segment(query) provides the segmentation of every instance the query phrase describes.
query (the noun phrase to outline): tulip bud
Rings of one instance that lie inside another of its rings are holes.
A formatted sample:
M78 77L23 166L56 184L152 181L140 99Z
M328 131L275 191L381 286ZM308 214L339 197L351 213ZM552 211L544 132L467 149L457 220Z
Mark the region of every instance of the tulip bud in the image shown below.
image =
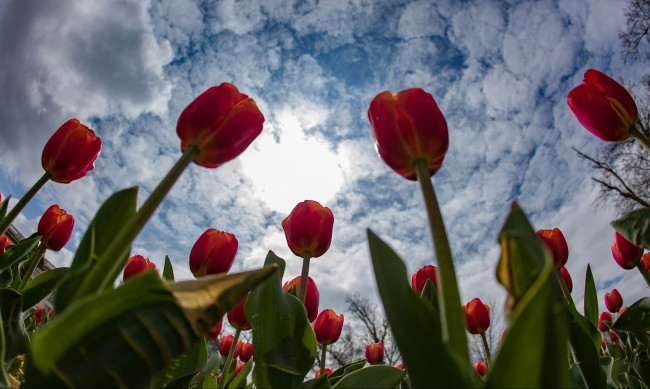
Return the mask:
M625 141L630 135L630 128L638 122L638 113L636 104L630 94L618 83L606 75L594 69L589 69L585 73L583 82L569 92L567 100L569 107L579 122L591 133L604 141L615 142Z
M32 318L36 326L38 326L40 323L41 322L44 311L44 309L42 306L38 306L36 307Z
M232 378L236 377L239 373L245 366L246 365L244 362L238 361L236 363L234 372ZM217 377L216 382L218 383L220 382L222 378L222 374L221 374Z
M93 131L81 123L76 119L71 119L65 123L53 134L44 147L42 155L42 166L44 170L50 174L50 179L56 182L63 183L67 183L83 177L90 171L94 169L94 163L98 157L101 149L101 139L95 135Z
M604 298L605 304L609 312L614 313L618 312L622 306L623 302L622 296L620 294L617 289L614 289L610 292L605 293Z
M230 351L232 344L234 340L234 335L227 335L222 337L219 346L219 352L222 356L226 357ZM238 357L240 354L242 346L242 341L238 338L233 355L233 359Z
M490 324L490 310L488 306L482 303L482 302L479 298L475 298L464 306L466 325L466 329L472 334L479 334L485 332L488 328Z
M157 269L156 268L156 264L141 255L136 255L129 258L125 266L123 274L123 282L130 278L140 273Z
M436 270L436 266L430 265L426 265L421 268L415 273L412 276L412 287L415 292L420 296L425 286L427 280L431 280L436 288L437 290Z
M316 319L313 324L316 337L318 343L324 345L329 345L335 343L339 338L342 331L344 320L344 314L337 315L332 309L326 309L321 312Z
M319 292L315 283L312 278L308 276L307 287L304 303L309 321L312 322L316 319L318 313L319 299ZM288 282L283 285L283 289L288 292L292 287L295 287L296 292L299 293L301 277L299 276Z
M388 91L382 92L373 99L368 110L368 115L377 151L383 161L395 172L409 180L417 180L414 165L415 161L422 159L426 161L429 176L433 176L441 166L449 145L447 123L432 95L419 88L413 88L400 91L395 95Z
M610 329L609 332L610 338L612 342L617 342L619 341L619 337L618 336L614 331Z
M264 119L254 100L239 92L235 86L229 83L223 83L205 91L187 106L180 115L177 125L177 134L181 140L181 148L184 152L188 146L198 147L199 153L194 159L195 164L209 168L215 168L239 156L257 137L262 131Z
M645 270L650 272L650 252L643 254L641 258L641 262L645 269Z
M58 205L52 205L45 211L38 224L38 235L40 235L43 243L48 249L55 251L59 251L66 245L70 238L74 225L74 219L72 215L67 214L65 210L61 209Z
M620 316L630 307L625 306L623 307L619 310L619 319L620 317Z
M503 344L504 341L506 337L508 330L507 328L504 328L500 335L499 340L499 344Z
M4 253L5 249L9 246L13 244L9 238L5 235L3 233L0 237L0 255Z
M222 329L223 324L222 320L219 320L213 329L210 330L206 336L207 339L212 341L216 341Z
M333 370L329 368L325 368L325 373L328 377L329 376L333 373ZM321 370L319 369L317 369L315 377L317 378L320 377L321 373Z
M395 366L395 367L401 370L404 370L404 365L405 364L401 363Z
M613 257L618 264L623 268L627 270L634 268L643 255L643 249L630 242L617 231L615 233L614 240L611 247Z
M570 293L571 291L572 293L573 283L572 285L572 280L570 274L566 268L567 267L562 267L560 270L560 272L567 287Z
M282 226L284 230L288 245L292 252L296 255L302 257L305 253L309 253L312 258L320 257L329 249L332 237L334 218L330 209L313 200L305 200L295 206L291 212L282 222Z
M473 365L473 366L476 372L482 377L483 377L486 375L487 371L487 363L485 362L479 362Z
M190 269L195 277L211 274L225 273L229 271L234 261L238 246L238 241L234 235L226 232L219 231L213 228L209 228L201 235L195 243L191 251L189 259Z
M377 343L373 344L368 344L366 347L366 358L369 364L373 365L382 364L384 356L384 347L382 343Z
M611 313L607 312L602 312L599 317L598 322L598 327L599 331L603 332L607 332L610 328L603 322L609 321L607 322L612 322L613 319Z
M248 362L252 357L254 352L254 348L252 343L246 342L242 343L242 348L240 354L240 360L244 362Z
M248 296L247 294L232 310L228 312L227 317L230 324L235 328L244 331L251 329L251 326L248 321L245 315L244 309Z
M560 229L556 228L550 230L538 230L537 234L543 241L552 253L555 266L559 269L563 267L567 262L569 253L567 243Z

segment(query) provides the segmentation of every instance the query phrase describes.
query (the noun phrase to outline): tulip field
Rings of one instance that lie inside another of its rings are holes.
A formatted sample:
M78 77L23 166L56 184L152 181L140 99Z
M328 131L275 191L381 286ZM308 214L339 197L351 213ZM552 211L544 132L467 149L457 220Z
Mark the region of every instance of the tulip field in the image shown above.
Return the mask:
M89 128L73 118L56 130L42 149L43 176L10 209L9 196L0 200L0 387L296 388L469 388L528 387L646 388L650 387L650 297L626 303L616 288L604 294L607 311L599 311L594 277L588 265L583 274L571 276L565 267L570 255L562 230L533 228L521 206L514 202L497 238L502 252L494 273L508 295L504 306L488 306L478 297L463 303L449 242L432 179L443 163L449 147L448 125L433 96L420 88L380 92L368 105L369 127L381 160L400 176L419 183L430 230L435 261L408 275L403 259L368 226L367 241L377 289L402 362L393 367L384 363L384 344L367 344L364 358L333 370L327 363L328 347L338 341L346 323L344 315L327 308L319 309L319 294L315 278L310 276L310 260L328 254L336 213L313 199L298 203L282 222L288 248L302 261L301 274L285 274L285 260L269 250L263 267L237 273L229 273L239 246L235 234L208 228L190 249L189 266L195 280L175 281L172 263L167 257L163 269L130 249L133 242L190 163L215 169L243 153L263 130L264 116L254 100L227 82L206 90L185 108L178 119L176 131L181 143L181 157L138 209L138 187L123 189L106 198L80 241L71 265L32 276L47 250L60 251L71 237L75 218L55 204L45 211L34 234L14 243L3 234L43 185L65 184L91 174L101 149L101 139ZM567 97L568 107L586 129L605 142L620 142L632 137L650 152L649 125L642 122L630 93L608 76L592 68ZM623 270L639 271L638 282L650 283L650 220L650 208L639 208L613 222L612 258ZM502 311L507 325L492 350L486 337L493 313ZM585 277L584 304L577 307L572 297L573 277ZM480 338L486 360L470 363L469 337ZM235 329L234 335L220 336L225 324ZM44 309L40 302L50 298L54 309ZM218 344L210 355L208 344Z

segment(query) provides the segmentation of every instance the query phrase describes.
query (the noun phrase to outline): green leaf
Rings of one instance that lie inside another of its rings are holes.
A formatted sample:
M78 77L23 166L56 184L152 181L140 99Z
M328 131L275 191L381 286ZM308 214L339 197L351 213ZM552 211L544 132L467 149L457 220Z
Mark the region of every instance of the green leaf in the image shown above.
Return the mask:
M213 375L212 375L215 370L219 367L221 359L220 353L218 352L213 353L202 368L199 373L195 379L197 389L202 389L205 381L206 377L209 377L213 382L215 379Z
M571 354L587 387L605 387L605 378L602 372L599 358L600 356L600 342L601 336L596 326L578 312L573 304L568 304L569 314L569 337Z
M440 323L440 312L439 307L438 294L434 284L431 280L427 280L424 287L422 291L421 298L430 309L430 313L437 322Z
M9 378L6 370L4 360L5 362L5 357L6 341L4 329L4 323L2 319L2 315L0 315L0 387L7 388L11 387Z
M598 306L597 293L595 283L591 269L589 263L586 272L585 282L584 303L584 309L585 317L595 326L597 327L599 310Z
M202 369L208 360L208 354L207 345L204 339L199 339L195 346L187 353L179 356L174 361L171 368L167 370L162 374L154 379L152 385L154 387L166 387L170 388L187 386L196 373Z
M255 367L253 371L253 380L256 387L299 387L302 383L304 378L313 366L316 355L316 342L315 335L307 318L305 309L298 299L284 292L282 288L282 278L285 267L285 261L269 251L264 265L275 264L280 268L273 276L252 291L245 306L246 315L252 327L253 342L255 346L254 351Z
M241 389L246 387L246 378L252 369L253 361L249 360L239 373L233 378L228 385L228 388L236 388ZM236 368L236 364L232 364L233 372L228 375L234 374L234 368Z
M21 241L15 245L8 246L5 251L0 257L0 271L20 262L26 258L37 246L39 242L40 237L36 235L35 236L25 239Z
M355 371L345 376L333 386L334 389L345 388L395 388L405 376L405 372L404 371L391 366L381 365L375 365Z
M23 311L25 311L39 302L50 294L56 285L68 272L69 268L65 267L59 267L45 272L30 280L26 286L22 293L23 307Z
M174 274L172 264L170 258L167 256L165 256L165 260L163 272L163 278L169 281L174 281Z
M605 376L606 382L606 387L610 388L617 388L622 387L617 379L618 373L615 368L614 358L608 357L600 357L600 364ZM604 385L599 387L605 387Z
M613 324L612 328L618 331L628 331L634 333L636 336L646 340L650 339L650 297L646 297L639 300L633 304L621 315L617 319Z
M367 361L364 357L363 359L358 360L354 361L335 370L329 376L329 384L333 385L341 378L345 375L360 369L364 367Z
M329 389L332 387L329 380L327 374L326 376L325 374L318 377L304 382L301 387L303 389ZM365 359L364 362L365 364Z
M65 277L54 296L54 303L57 314L62 313L72 302L81 297L99 292L103 285L112 285L127 262L130 250L120 258L104 258L103 254L124 225L136 214L137 186L117 192L108 198L100 208L88 228L80 243L70 267L70 273Z
M5 339L4 362L7 363L11 362L17 355L25 353L29 344L29 338L26 332L22 315L22 295L13 289L4 288L0 288L0 314L2 317L3 330Z
M614 228L629 241L636 245L650 250L650 208L641 208L628 213L611 223Z
M0 222L5 218L9 202L11 195L9 195L1 202L0 203Z
M409 285L405 266L403 262L393 250L370 230L367 231L371 258L379 292L386 314L386 318L390 326L396 343L408 372L411 383L414 387L470 387L469 366L461 361L456 359L443 342L440 324L433 316L428 307Z

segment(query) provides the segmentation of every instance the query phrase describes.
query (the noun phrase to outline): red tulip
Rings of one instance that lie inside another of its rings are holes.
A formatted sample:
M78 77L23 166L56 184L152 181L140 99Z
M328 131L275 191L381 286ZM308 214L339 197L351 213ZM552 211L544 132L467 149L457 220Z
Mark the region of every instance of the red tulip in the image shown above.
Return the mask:
M325 368L325 373L328 377L329 376L333 373L333 370L329 368ZM321 370L319 369L317 369L315 377L317 378L320 377L321 373Z
M47 142L43 150L42 157L42 166L44 170L50 174L50 179L56 182L63 183L67 183L83 177L90 171L94 169L94 163L98 157L101 149L101 139L89 128L81 123L76 119L70 119L59 128L51 137Z
M123 274L123 281L125 281L133 276L143 272L155 270L157 265L141 255L136 255L129 258L125 266Z
M232 310L228 312L227 317L230 324L235 328L244 331L251 329L251 326L248 321L245 315L244 308L248 295L246 295Z
M604 298L605 304L609 312L614 313L619 312L620 308L622 307L623 301L621 294L619 293L617 289L614 289L610 292L606 292Z
M254 349L253 344L248 342L243 342L242 347L240 354L240 360L244 362L248 362L252 357L254 353Z
M203 233L195 243L191 251L189 259L190 269L196 278L198 277L210 274L225 273L229 271L234 261L238 246L238 241L234 235L226 232L219 231L213 228L209 228Z
M315 283L312 278L308 276L307 287L305 298L304 305L306 309L308 318L311 323L316 319L318 313L319 299L319 292ZM301 277L299 276L284 284L283 289L288 292L294 286L297 294L299 292Z
M368 116L372 130L376 148L381 158L389 167L402 176L413 181L417 179L414 167L415 161L422 159L426 161L430 177L440 169L449 145L447 124L432 95L419 88L402 90L395 95L388 91L382 92L373 99L368 110Z
M618 264L623 268L627 270L634 268L643 255L643 249L630 242L617 231L615 234L614 240L611 247L613 257Z
M650 252L643 254L641 258L641 262L645 269L645 270L650 272Z
M589 69L585 73L583 82L568 93L568 105L579 122L591 133L604 141L617 142L627 139L630 134L630 128L638 122L638 112L635 102L628 92L618 83L606 75L594 69Z
M207 339L212 341L216 341L222 329L223 324L222 320L219 320L213 329L210 330L206 336Z
M420 296L424 288L427 280L431 280L436 288L437 290L436 270L436 266L430 265L426 265L421 268L415 273L412 276L412 288Z
M487 363L485 362L479 362L473 365L473 366L477 373L482 377L486 375L487 371Z
M309 253L311 257L315 258L321 256L329 249L332 237L334 218L330 209L313 200L305 200L295 206L291 212L282 222L282 226L284 230L288 245L292 252L296 255L302 257L305 253Z
M619 341L619 337L618 336L614 331L610 329L609 332L610 338L612 342L617 342Z
M239 373L245 366L246 364L243 362L237 361L236 363L234 372L232 378L236 377ZM221 381L222 375L221 373L217 378L216 381L218 383Z
M45 211L38 224L38 235L40 235L43 243L49 249L55 251L61 250L67 243L71 236L74 225L74 218L64 210L57 205L52 205Z
M375 365L383 363L384 353L384 347L382 343L377 343L373 344L368 344L366 347L366 358L369 364Z
M4 253L5 249L9 246L13 244L9 238L5 235L3 233L0 237L0 255Z
M36 326L38 326L40 323L41 322L44 311L44 309L42 306L38 306L36 307L32 318Z
M599 317L598 322L598 329L602 332L607 332L610 328L606 326L604 322L607 321L611 322L612 321L612 317L611 313L607 312L602 312Z
M570 292L572 292L573 285L572 283L572 279L570 275L570 274L566 268L567 267L562 267L560 270L562 276L565 283L566 284L569 291Z
M538 236L542 239L551 252L552 254L555 266L559 269L563 267L567 262L569 253L567 243L560 229L556 228L550 230L538 230L537 232Z
M401 363L395 366L395 367L401 370L404 370L404 365L405 364Z
M239 92L233 84L223 83L218 86L210 88L200 95L185 108L178 119L177 128L177 133L181 141L181 148L184 152L188 146L196 146L200 153L193 159L196 164L209 168L215 168L239 156L255 139L262 131L264 119L254 100Z
M226 357L230 351L232 344L234 340L234 335L227 335L222 337L219 346L219 352L222 356ZM239 357L242 347L242 340L238 339L233 355L233 359Z
M339 338L341 334L344 322L344 314L337 315L332 309L326 309L320 313L314 322L314 330L318 344L329 345L335 343Z
M485 332L488 328L490 324L490 310L488 306L482 303L482 302L478 297L465 304L464 308L466 323L466 329L472 334L479 334Z

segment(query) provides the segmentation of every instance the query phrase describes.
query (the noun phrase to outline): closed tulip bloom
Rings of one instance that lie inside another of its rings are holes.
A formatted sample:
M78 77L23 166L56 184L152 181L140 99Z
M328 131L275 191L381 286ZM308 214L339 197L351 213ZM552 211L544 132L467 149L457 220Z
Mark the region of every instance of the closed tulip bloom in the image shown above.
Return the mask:
M316 318L318 314L319 298L320 297L318 289L315 283L312 278L308 276L307 287L305 298L304 305L306 309L308 318L310 322L313 322ZM284 284L283 289L288 292L292 287L296 287L296 293L299 293L301 277L299 276Z
M213 228L209 228L203 233L195 243L190 253L189 261L191 270L195 277L198 277L211 274L225 273L229 271L234 261L238 246L238 241L234 235L230 233L219 231Z
M566 284L569 291L570 292L572 292L573 285L572 283L572 279L570 275L570 274L566 268L567 267L562 267L560 270L562 276L565 283Z
M234 340L234 335L227 335L222 337L219 346L219 352L222 356L226 357L230 351L232 344ZM242 347L242 340L238 339L233 355L233 359L239 357Z
M333 372L333 370L329 368L325 368L325 374L328 376L332 374ZM317 369L315 377L317 378L320 377L321 373L321 370L319 369Z
M617 342L619 341L619 337L618 336L613 330L609 330L610 338L612 342Z
M490 310L488 306L482 303L482 302L478 297L465 304L464 308L466 323L466 329L472 334L479 334L485 332L488 328L490 324Z
M330 209L313 200L305 200L295 206L289 215L282 221L282 225L287 241L289 247L294 254L301 257L306 253L315 258L321 256L329 249L332 238L334 219L333 215Z
M210 330L206 336L207 339L212 341L216 341L222 329L223 324L223 320L219 320L215 326L215 327Z
M89 128L81 123L76 119L70 119L59 128L50 138L47 142L43 150L42 157L42 166L44 170L50 174L50 180L61 183L67 183L83 177L90 171L94 169L94 163L98 157L101 150L101 139Z
M229 322L234 328L239 329L243 331L251 329L251 326L248 321L245 315L244 308L246 302L248 297L248 294L240 303L235 306L232 310L228 312L227 317Z
M449 145L447 123L432 95L419 88L413 88L400 91L395 95L388 91L382 92L373 99L368 110L368 115L377 151L383 161L393 170L400 175L414 182L417 178L414 167L414 162L420 159L425 160L431 177L440 169Z
M55 251L61 250L67 243L71 236L74 225L74 218L64 210L57 205L51 205L45 212L39 221L37 230L39 236L40 234L43 244L49 249Z
M366 347L366 353L365 351L366 358L369 364L373 365L382 364L384 356L384 347L382 343L377 343L373 344L368 344Z
M625 141L630 135L630 127L635 125L638 120L638 114L637 107L632 97L620 84L601 72L590 68L585 73L583 82L568 94L568 105L579 122L590 132L602 140L612 142Z
M473 365L473 366L476 372L482 377L483 377L486 375L487 371L487 363L485 362L479 362Z
M567 243L560 229L554 228L555 229L538 230L537 234L543 241L552 253L555 266L560 270L566 264L569 255Z
M612 317L611 313L607 312L602 312L599 317L598 322L598 329L602 332L606 332L610 329L605 324L606 321L612 322Z
M248 342L243 342L242 347L240 354L240 360L244 362L248 362L253 356L254 352L254 348L253 344Z
M613 257L618 264L623 268L627 270L634 268L643 255L643 249L628 241L627 239L617 232L615 232L615 236L611 248Z
M314 322L314 330L318 344L329 345L335 343L339 338L341 334L344 322L344 314L337 315L332 309L326 309L320 313Z
M401 363L395 366L395 367L401 370L404 370L404 365L405 364Z
M620 308L622 307L623 301L621 294L619 293L617 289L614 289L610 292L606 292L604 298L605 304L609 312L614 313L619 312Z
M129 258L125 266L123 274L123 280L125 281L130 278L140 273L157 269L156 268L156 264L141 255L136 255Z
M412 287L415 292L420 296L425 286L427 280L431 280L436 288L437 290L436 270L436 266L430 265L426 265L418 270L417 272L412 275Z
M194 160L196 164L209 168L215 168L239 156L257 137L261 133L265 119L253 99L239 92L235 86L229 83L223 83L205 91L187 106L180 115L177 125L177 134L181 140L181 148L184 152L188 146L198 147L199 153Z
M4 253L5 249L9 246L13 244L9 238L4 234L3 233L0 237L0 255Z
M234 372L232 378L236 377L239 373L245 366L246 365L244 362L238 361L236 363ZM222 374L221 374L217 377L216 382L219 383L220 383L222 376Z
M650 271L650 252L649 252L642 255L641 260L640 260L646 271Z
M41 322L44 311L44 309L42 306L38 306L36 307L32 318L36 326L38 326L40 323Z

